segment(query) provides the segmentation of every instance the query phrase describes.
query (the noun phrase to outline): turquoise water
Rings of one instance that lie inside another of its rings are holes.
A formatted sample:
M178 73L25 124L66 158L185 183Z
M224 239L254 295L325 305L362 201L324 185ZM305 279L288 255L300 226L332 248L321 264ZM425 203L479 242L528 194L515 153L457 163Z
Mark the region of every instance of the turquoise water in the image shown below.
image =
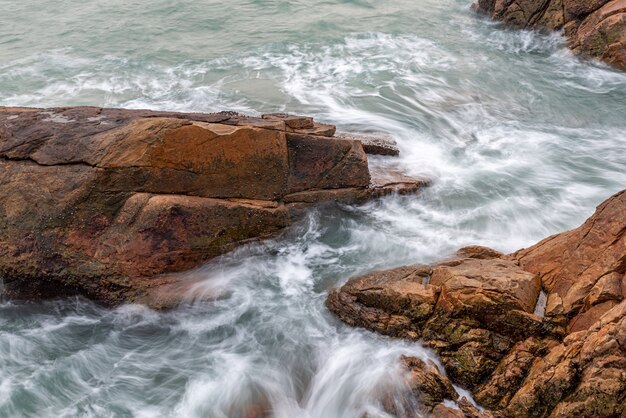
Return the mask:
M0 105L41 106L90 105L194 111L238 110L253 113L280 111L309 114L349 131L387 131L396 137L402 152L400 159L372 158L373 165L397 165L408 173L433 178L433 187L419 197L392 197L362 206L311 211L302 221L276 240L250 245L214 261L192 274L202 280L195 291L221 294L217 302L195 301L170 313L157 313L133 304L109 311L82 299L71 298L36 304L0 303L0 417L172 417L243 417L259 404L277 417L382 417L380 393L408 396L398 379L397 357L407 353L437 361L434 355L419 345L393 341L342 325L322 306L327 290L362 272L416 262L429 262L467 244L484 244L506 252L531 244L548 235L578 225L593 212L596 205L626 185L626 75L598 63L581 61L568 51L560 35L544 35L523 31L508 31L471 13L467 1L446 0L380 1L124 1L92 2L39 0L37 4L0 0ZM415 411L420 411L419 399L413 399Z

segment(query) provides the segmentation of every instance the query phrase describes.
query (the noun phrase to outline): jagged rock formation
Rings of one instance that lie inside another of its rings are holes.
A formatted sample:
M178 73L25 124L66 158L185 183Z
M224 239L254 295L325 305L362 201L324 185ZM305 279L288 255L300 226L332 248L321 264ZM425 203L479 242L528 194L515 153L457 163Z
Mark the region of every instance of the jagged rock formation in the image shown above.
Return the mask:
M507 25L517 28L540 28L554 30L564 29L570 46L575 53L600 59L618 68L626 69L626 0L479 0L473 5L474 9L486 14L495 19L504 21Z
M312 118L277 114L254 118L232 113L192 114L84 107L50 109L0 108L0 245L0 277L4 279L6 295L17 297L36 297L77 292L109 304L132 300L153 303L152 290L172 282L168 274L194 268L203 262L251 240L271 236L289 224L298 210L311 204L330 201L354 203L395 191L417 191L425 182L389 181L372 185L366 155L359 140L334 139L335 126L315 123Z
M468 247L459 251L455 258L430 266L408 266L351 279L343 288L332 290L327 301L327 306L347 324L364 327L388 335L422 341L440 354L443 364L451 380L474 392L475 400L492 410L481 414L509 417L626 417L626 191L621 191L599 206L595 214L579 228L550 237L532 247L507 256L483 247ZM545 316L534 313L541 289L548 295ZM474 412L462 408L462 416L474 416Z

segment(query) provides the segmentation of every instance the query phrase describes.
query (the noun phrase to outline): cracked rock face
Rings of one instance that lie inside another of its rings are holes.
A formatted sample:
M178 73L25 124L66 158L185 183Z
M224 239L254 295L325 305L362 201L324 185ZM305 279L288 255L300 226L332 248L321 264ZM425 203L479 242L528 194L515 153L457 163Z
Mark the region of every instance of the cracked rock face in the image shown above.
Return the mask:
M153 290L171 284L170 274L194 268L203 262L251 240L271 236L290 224L292 216L307 205L331 201L356 203L393 191L388 184L372 186L366 155L359 141L332 138L334 127L315 123L312 118L278 115L254 118L232 113L188 114L134 110L77 107L50 109L0 108L0 242L0 272L8 296L33 298L80 293L108 304L139 300L159 307L161 302L153 300ZM414 192L424 183L416 181L410 186Z
M396 337L419 340L437 351L450 379L473 392L475 399L489 410L483 412L464 409L447 412L441 404L432 413L465 416L540 417L617 417L626 415L626 191L622 191L601 204L594 215L578 228L548 238L532 247L507 255L482 247L467 247L458 251L456 258L430 266L408 266L351 279L342 288L333 290L328 297L327 306L346 323ZM541 289L547 294L548 304L544 317L533 314Z
M570 48L576 53L601 60L620 69L626 69L626 0L478 0L472 7L477 10L516 28L540 28L554 30L564 29L565 33L568 38Z

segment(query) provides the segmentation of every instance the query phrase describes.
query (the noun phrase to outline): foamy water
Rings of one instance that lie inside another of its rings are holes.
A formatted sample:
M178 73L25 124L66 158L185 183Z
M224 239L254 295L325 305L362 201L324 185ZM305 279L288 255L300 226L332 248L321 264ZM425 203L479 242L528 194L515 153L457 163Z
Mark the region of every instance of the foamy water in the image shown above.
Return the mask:
M468 244L483 244L506 252L528 245L548 235L578 225L593 212L596 205L626 185L626 75L596 63L579 61L566 49L560 35L546 36L524 31L507 31L468 12L468 1L257 1L113 2L41 1L37 6L0 0L0 105L46 106L91 105L193 111L237 110L252 113L280 111L309 114L350 131L390 131L401 147L400 159L371 158L372 165L397 164L409 174L433 178L433 186L419 197L392 197L360 206L312 210L303 220L274 240L250 245L215 260L189 275L198 281L194 294L220 296L210 303L201 297L174 311L160 314L132 304L108 311L82 299L65 299L36 304L5 302L0 305L0 417L126 417L242 417L256 407L270 410L275 417L385 417L379 401L383 393L409 398L399 376L398 356L407 354L437 361L436 356L419 345L389 339L340 324L323 305L328 290L359 273L411 263L432 261ZM408 399L417 412L420 400Z

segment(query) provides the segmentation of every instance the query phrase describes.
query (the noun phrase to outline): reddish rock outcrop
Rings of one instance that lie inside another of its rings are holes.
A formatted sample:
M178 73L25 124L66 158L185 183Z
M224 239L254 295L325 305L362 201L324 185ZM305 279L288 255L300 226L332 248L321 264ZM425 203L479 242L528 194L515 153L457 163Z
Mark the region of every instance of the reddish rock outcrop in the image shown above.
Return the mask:
M345 286L330 293L326 305L348 324L364 327L391 336L420 340L438 352L450 379L473 392L476 400L491 410L495 416L512 417L618 417L626 413L626 192L622 191L599 206L595 214L580 227L548 238L532 247L507 256L483 247L469 247L459 250L455 258L430 266L408 266L351 279ZM542 288L548 300L544 318L533 313ZM463 411L464 416L472 416L473 412Z
M423 340L440 354L441 360L452 379L470 389L477 387L480 383L517 342L541 329L541 319L532 313L540 291L540 282L534 274L525 271L513 262L499 259L480 259L466 258L431 267L425 266L403 267L383 272L374 273L351 280L342 288L333 290L327 300L327 306L348 324L360 326L392 336Z
M580 227L570 231L550 237L531 247L514 253L511 257L525 269L538 275L548 295L546 315L554 320L567 321L568 332L573 332L589 328L601 316L626 297L626 190L617 194L599 206L595 214Z
M109 304L132 300L149 300L152 289L169 283L166 274L194 268L203 262L251 240L271 236L290 224L293 215L306 205L334 201L356 203L394 191L395 184L372 184L366 155L359 141L333 138L334 126L316 124L311 118L282 115L266 115L260 119L232 113L189 114L132 110L78 107L52 109L0 108L0 253L0 273L7 295L17 297L36 297L77 292ZM403 188L415 190L425 183L417 180Z
M575 53L600 59L620 69L626 69L626 0L479 0L473 5L474 9L486 14L495 19L504 21L507 25L517 28L541 28L553 30L564 29L570 46Z

